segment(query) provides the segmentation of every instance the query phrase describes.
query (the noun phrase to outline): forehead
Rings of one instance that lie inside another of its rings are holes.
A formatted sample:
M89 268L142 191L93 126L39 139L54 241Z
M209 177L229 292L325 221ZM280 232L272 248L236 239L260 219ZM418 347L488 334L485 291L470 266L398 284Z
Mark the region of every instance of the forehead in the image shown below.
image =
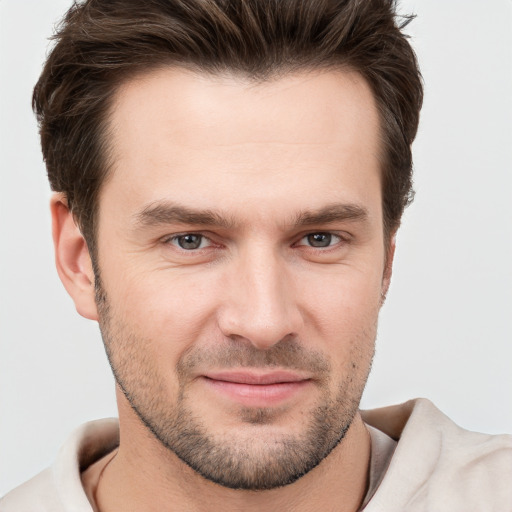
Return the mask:
M242 208L254 201L263 206L270 199L281 203L294 197L302 203L308 193L312 197L333 192L333 198L325 197L324 202L339 202L352 187L352 193L363 197L368 189L370 175L379 182L379 123L376 105L369 86L358 73L347 71L317 71L286 76L262 82L256 82L230 75L220 76L204 75L181 69L168 67L139 76L122 85L118 91L111 112L110 122L113 156L113 171L100 196L118 190L128 202L176 200L175 193L185 202L202 202L201 206L211 208L223 205ZM323 205L311 204L306 206L313 209Z
M184 68L169 66L139 74L121 84L117 91L112 113L114 122L128 120L127 115L136 115L141 119L149 117L166 122L190 117L188 125L179 127L173 135L187 137L187 126L219 127L218 121L227 118L250 126L255 136L262 130L266 133L272 128L271 121L278 131L281 127L280 119L295 115L297 120L313 113L318 122L315 128L321 128L318 138L324 140L327 132L336 133L337 116L351 117L353 121L364 122L375 115L375 104L372 92L363 77L355 71L339 69L312 70L274 77L263 81L250 79L244 75L230 74L211 74L195 72ZM301 130L301 125L296 125L297 131L290 131L290 126L286 125L287 130L279 135L293 137ZM262 118L261 113L263 107L266 118ZM245 133L241 131L240 136L245 137Z

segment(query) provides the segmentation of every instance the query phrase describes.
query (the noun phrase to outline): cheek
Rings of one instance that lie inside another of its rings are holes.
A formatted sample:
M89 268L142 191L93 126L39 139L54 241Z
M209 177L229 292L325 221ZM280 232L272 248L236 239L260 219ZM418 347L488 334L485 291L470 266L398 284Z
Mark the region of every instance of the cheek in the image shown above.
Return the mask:
M382 276L377 272L354 271L354 269L342 269L341 271L325 276L321 279L314 276L303 284L301 294L305 299L304 310L309 312L312 321L330 338L338 336L356 335L375 322L380 308L381 298L381 282Z
M315 349L319 348L330 357L333 368L333 375L342 380L348 378L357 382L363 382L367 377L374 351L378 317L381 301L381 276L377 273L347 271L331 275L329 279L321 280L310 280L308 296L309 312L307 332L304 340L311 345L316 344Z
M212 284L199 275L195 276L176 276L164 270L130 277L119 280L110 302L115 303L118 317L122 322L133 330L139 333L157 347L159 351L164 350L168 352L181 352L193 343L206 324L210 322L214 308L212 297Z

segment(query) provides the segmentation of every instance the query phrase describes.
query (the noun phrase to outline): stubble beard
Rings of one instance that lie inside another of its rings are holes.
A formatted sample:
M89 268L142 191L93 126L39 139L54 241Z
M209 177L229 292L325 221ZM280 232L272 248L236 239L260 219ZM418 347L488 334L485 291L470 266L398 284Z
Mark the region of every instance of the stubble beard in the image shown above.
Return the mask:
M265 351L258 350L247 344L232 340L215 352L193 351L183 355L175 368L179 383L179 393L174 404L144 346L148 341L138 337L114 319L105 293L97 279L96 292L101 332L109 362L117 383L137 416L159 442L205 479L231 489L258 491L273 489L293 483L321 463L343 439L356 415L371 365L375 334L362 333L364 338L372 337L370 355L360 355L349 364L352 371L348 373L333 394L326 385L331 372L329 363L322 354L306 350L294 339L284 340ZM224 367L286 368L312 372L317 378L321 394L316 406L304 418L305 424L301 434L284 434L277 436L257 435L259 427L273 424L276 414L275 408L240 408L239 419L244 426L256 428L254 434L237 436L237 432L228 431L223 435L212 435L199 417L190 406L194 399L188 395L191 370L206 361Z

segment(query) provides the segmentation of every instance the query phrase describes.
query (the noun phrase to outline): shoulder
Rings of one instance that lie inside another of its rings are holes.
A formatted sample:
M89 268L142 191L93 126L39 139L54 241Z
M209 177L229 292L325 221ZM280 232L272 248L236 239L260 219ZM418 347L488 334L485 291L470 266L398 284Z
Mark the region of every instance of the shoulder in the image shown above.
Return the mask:
M368 422L399 441L394 455L385 477L374 498L401 504L397 510L449 512L495 511L500 512L512 510L512 435L490 435L468 431L458 426L426 399L418 399L398 406L372 411L367 415L363 414Z
M64 510L54 483L53 476L51 468L47 468L33 478L12 490L7 495L0 499L0 512L40 512L59 511Z
M74 431L61 448L53 465L18 487L11 491L0 500L0 512L93 512L82 485L81 478L81 472L100 457L117 446L119 437L117 419L107 419L86 423Z

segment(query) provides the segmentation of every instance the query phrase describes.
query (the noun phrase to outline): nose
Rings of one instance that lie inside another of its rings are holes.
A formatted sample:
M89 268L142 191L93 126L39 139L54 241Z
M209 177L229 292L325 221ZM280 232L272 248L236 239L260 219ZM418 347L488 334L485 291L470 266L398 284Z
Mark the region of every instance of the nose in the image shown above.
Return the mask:
M235 261L228 272L223 292L224 300L218 318L220 329L224 335L233 339L244 339L258 349L266 350L290 336L297 336L303 324L303 320L294 283L294 277L283 258L271 250L249 250Z

